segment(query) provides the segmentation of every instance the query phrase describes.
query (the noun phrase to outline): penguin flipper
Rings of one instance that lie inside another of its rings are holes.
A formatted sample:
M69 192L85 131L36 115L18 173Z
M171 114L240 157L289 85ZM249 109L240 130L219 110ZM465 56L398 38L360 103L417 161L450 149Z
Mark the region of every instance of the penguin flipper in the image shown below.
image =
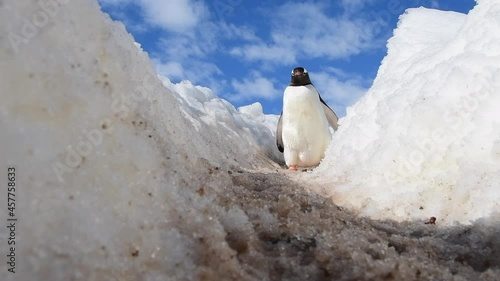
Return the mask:
M278 150L282 153L284 152L284 148L282 136L282 117L283 111L280 115L277 126L276 135L276 142Z
M334 111L330 108L320 96L320 100L323 106L324 111L327 119L330 125L334 130L335 132L338 128L338 117Z

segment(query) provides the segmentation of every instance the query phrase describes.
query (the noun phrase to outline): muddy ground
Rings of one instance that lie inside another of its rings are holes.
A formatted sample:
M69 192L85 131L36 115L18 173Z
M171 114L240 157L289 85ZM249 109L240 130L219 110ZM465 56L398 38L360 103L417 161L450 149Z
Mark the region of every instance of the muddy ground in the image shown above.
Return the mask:
M228 209L235 207L244 211L252 227L241 229L226 229L227 234L225 238L230 247L237 253L235 257L244 270L241 278L253 280L500 280L500 227L496 225L477 223L467 226L442 227L437 224L427 224L423 221L399 223L394 221L377 221L356 216L347 210L336 205L332 200L306 191L304 187L289 179L282 173L255 173L244 171L228 171L232 181L232 187L219 194L218 204ZM219 271L216 278L230 277Z

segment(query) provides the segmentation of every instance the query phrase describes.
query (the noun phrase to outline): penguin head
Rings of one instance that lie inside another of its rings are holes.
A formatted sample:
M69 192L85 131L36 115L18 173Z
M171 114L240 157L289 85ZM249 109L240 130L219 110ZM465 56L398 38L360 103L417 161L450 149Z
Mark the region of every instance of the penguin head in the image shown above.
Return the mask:
M305 85L312 84L308 73L306 69L302 67L297 67L292 70L291 79L290 87L291 86L301 86Z

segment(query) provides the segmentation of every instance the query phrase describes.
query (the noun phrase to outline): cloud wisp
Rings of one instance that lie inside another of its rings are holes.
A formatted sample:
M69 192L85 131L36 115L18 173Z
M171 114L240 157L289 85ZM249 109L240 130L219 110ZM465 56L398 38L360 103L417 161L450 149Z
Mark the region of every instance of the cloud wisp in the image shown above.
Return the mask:
M203 1L195 0L140 0L136 1L128 0L100 0L101 4L119 9L121 7L128 5L136 5L145 24L173 32L188 32L197 26L201 22L208 17L209 13L208 8Z
M228 97L232 101L245 101L249 100L253 98L259 98L269 100L275 99L281 96L282 91L275 87L275 81L269 78L263 77L260 72L252 71L248 78L240 80L233 79L231 84L236 93Z
M364 78L359 75L351 73L347 73L337 68L327 68L320 71L310 73L311 79L325 101L336 111L339 116L345 116L345 108L346 108L352 105L367 92L372 80Z
M128 27L139 26L153 41L154 48L148 52L156 66L158 73L169 78L173 81L189 80L193 83L210 87L217 94L235 103L252 102L257 100L278 101L282 94L283 80L277 73L289 73L285 69L298 64L312 64L318 69L324 69L336 60L347 60L351 57L380 45L377 36L378 29L370 28L369 17L354 14L376 0L360 1L344 1L339 4L329 4L325 2L288 2L276 4L262 3L262 9L251 9L254 16L247 21L230 21L240 12L245 11L247 3L241 1L232 3L231 9L221 13L220 7L208 1L196 0L140 0L136 2L129 0L99 0L104 4L115 8L118 14L125 5L138 6L137 18L125 18ZM365 91L365 85L361 78L343 78L330 69L319 72L314 77L325 99L340 106L349 105ZM315 65L311 60L322 60L321 65ZM268 5L277 5L270 9ZM327 89L336 88L333 92Z
M260 42L247 44L233 48L230 53L238 58L248 61L268 61L283 65L293 64L300 58L306 57L311 58L344 59L357 54L366 49L372 48L376 35L375 29L370 29L367 21L363 18L353 19L346 15L329 15L325 12L329 9L320 3L287 3L278 7L271 23L270 39L260 39Z

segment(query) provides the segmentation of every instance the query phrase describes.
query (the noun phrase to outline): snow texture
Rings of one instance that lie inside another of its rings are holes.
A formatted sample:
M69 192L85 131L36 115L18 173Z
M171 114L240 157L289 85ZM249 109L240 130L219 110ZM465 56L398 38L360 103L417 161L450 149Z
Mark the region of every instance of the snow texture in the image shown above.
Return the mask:
M500 115L498 111L500 104L500 2L483 0L467 15L421 8L408 10L400 18L399 24L388 44L388 54L384 59L371 89L348 112L334 138L322 164L314 173L322 183L327 183L326 191L337 203L373 218L387 218L401 221L433 216L437 217L439 223L452 224L456 222L468 224L477 219L497 215L500 211Z
M499 148L498 137L498 78L500 2L484 0L467 16L420 9L407 12L389 44L389 53L370 92L348 112L322 164L314 172L290 174L282 168L282 156L276 152L273 134L277 116L265 116L259 103L237 109L205 88L186 82L175 84L155 74L151 61L121 25L102 13L96 1L0 1L0 25L6 31L0 35L0 158L2 162L1 183L6 183L6 167L14 165L17 171L17 199L16 274L8 273L5 255L9 233L4 226L0 231L3 260L0 264L0 280L394 280L497 280L500 275L500 224L490 216L497 209ZM425 159L417 168L398 174L400 157L412 151L419 144L433 153L420 152ZM444 130L442 143L414 142L432 137L436 130ZM438 225L425 224L417 219L436 214ZM445 121L447 117L461 122L457 129ZM2 220L7 220L6 201L2 200ZM419 201L424 210L407 213ZM445 222L456 220L466 225L446 226ZM444 204L440 197L451 198L452 204ZM390 220L373 220L358 213ZM468 214L458 213L459 204ZM474 107L465 102L475 98ZM370 197L373 203L362 207Z

